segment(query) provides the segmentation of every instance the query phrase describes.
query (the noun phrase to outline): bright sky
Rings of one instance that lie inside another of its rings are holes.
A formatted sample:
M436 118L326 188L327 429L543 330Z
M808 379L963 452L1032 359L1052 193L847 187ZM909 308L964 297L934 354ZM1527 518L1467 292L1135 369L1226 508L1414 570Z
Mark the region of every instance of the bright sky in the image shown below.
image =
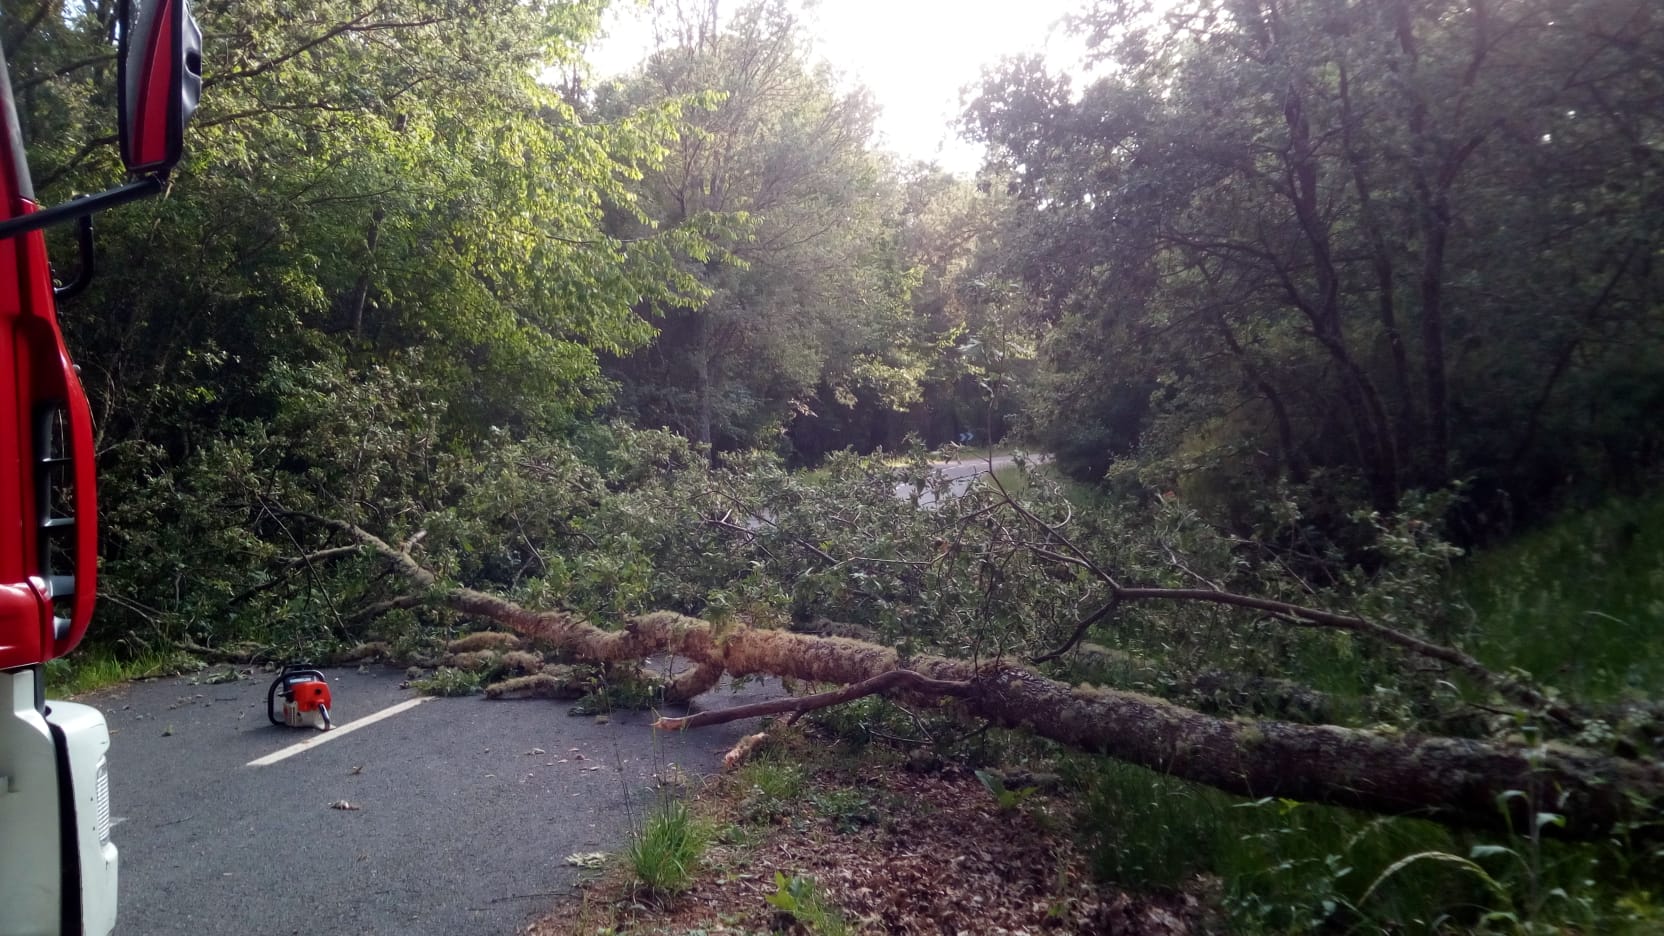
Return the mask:
M1085 6L1083 0L825 0L803 16L817 52L850 82L867 86L884 110L878 122L879 144L909 160L935 160L946 169L969 175L979 166L982 148L957 138L952 125L960 110L961 89L978 81L982 68L1005 56L1039 51L1061 66L1079 62L1084 47L1058 25L1060 18ZM652 49L652 32L646 12L629 0L617 0L607 19L607 35L588 57L602 77L626 71ZM725 13L739 6L741 0L724 0Z

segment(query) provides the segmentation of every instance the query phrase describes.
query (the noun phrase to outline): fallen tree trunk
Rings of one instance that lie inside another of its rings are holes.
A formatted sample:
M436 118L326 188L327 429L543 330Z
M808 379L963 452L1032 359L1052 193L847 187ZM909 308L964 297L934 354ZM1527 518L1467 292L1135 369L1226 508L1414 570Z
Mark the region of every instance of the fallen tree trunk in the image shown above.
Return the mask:
M1545 826L1542 833L1573 839L1599 839L1621 823L1649 823L1656 829L1664 803L1664 766L1554 744L1533 748L1451 738L1387 734L1341 727L1218 718L1137 693L1065 685L1018 666L919 656L903 662L892 649L845 638L815 636L737 624L724 626L665 611L629 618L618 631L603 630L568 612L530 610L504 598L464 587L443 585L408 553L351 524L313 517L385 558L435 605L490 621L596 664L638 660L658 652L681 655L696 665L671 685L671 696L684 700L713 688L724 673L740 676L759 674L852 687L826 704L878 692L954 703L971 716L1240 795L1325 803L1390 815L1410 815L1459 826L1530 831L1539 813L1559 814L1565 822ZM664 722L666 727L691 727L718 719L693 720ZM802 701L770 706L769 711L801 711Z
M929 679L912 670L892 669L864 681L835 690L812 695L790 697L707 711L680 717L659 717L651 727L666 730L684 730L779 714L789 714L788 726L808 712L841 704L872 695L903 691L915 696L936 697L940 696L965 697L972 691L972 684Z

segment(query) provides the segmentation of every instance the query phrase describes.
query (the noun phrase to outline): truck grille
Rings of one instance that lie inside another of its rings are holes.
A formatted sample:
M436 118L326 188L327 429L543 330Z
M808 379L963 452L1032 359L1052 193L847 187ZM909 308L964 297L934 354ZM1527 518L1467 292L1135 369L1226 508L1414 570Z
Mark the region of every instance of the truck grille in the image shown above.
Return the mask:
M100 844L105 845L111 841L111 817L107 760L100 757L95 776L94 804L95 812L95 826Z

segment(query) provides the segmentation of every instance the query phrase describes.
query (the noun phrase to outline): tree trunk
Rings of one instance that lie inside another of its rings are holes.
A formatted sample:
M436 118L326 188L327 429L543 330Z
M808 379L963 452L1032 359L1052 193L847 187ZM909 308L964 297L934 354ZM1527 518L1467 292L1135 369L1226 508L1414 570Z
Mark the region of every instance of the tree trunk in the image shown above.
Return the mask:
M385 210L378 206L373 212L366 234L364 265L357 279L349 301L348 317L352 336L356 339L363 337L363 315L372 283L372 278L381 227L385 219ZM401 113L396 116L393 128L396 133L403 133L407 125L408 115Z
M1290 144L1285 155L1286 191L1307 244L1316 283L1316 299L1305 297L1290 277L1284 283L1292 302L1310 319L1315 337L1341 368L1342 395L1352 413L1366 456L1363 469L1370 483L1375 506L1386 511L1395 507L1399 496L1398 457L1386 412L1373 382L1348 349L1340 314L1340 278L1336 267L1329 226L1319 206L1320 174L1304 101L1299 85L1291 83L1284 104L1284 116Z
M701 312L698 319L698 346L696 350L697 404L698 408L696 441L708 447L712 444L712 382L711 367L712 347L709 318Z
M1281 459L1288 478L1295 483L1302 483L1308 478L1295 441L1291 421L1281 395L1270 381L1265 378L1236 337L1222 311L1214 310L1213 319L1230 353L1239 360L1248 379L1267 401L1272 409L1277 431Z
M1422 353L1428 427L1428 465L1424 482L1435 487L1446 484L1449 474L1449 438L1442 282L1446 241L1450 221L1447 195L1441 191L1431 197L1431 203L1423 207L1423 260L1420 283Z
M902 661L895 650L860 641L739 625L722 626L667 611L631 617L618 631L605 631L568 612L531 610L492 594L442 584L407 553L352 525L324 521L389 560L429 602L490 621L594 663L616 663L671 652L697 664L673 688L684 699L714 688L722 674L772 676L852 687L904 669L912 675L878 681L904 698L957 704L968 715L1240 795L1320 802L1390 815L1413 815L1454 825L1505 830L1533 829L1537 812L1562 814L1565 824L1544 826L1542 833L1576 839L1600 839L1620 823L1646 822L1656 830L1664 797L1664 766L1551 745L1532 748L1461 739L1392 735L1338 727L1218 718L1137 693L1063 684L1017 666L930 657ZM1135 599L1153 590L1128 589Z
M1360 219L1371 249L1373 270L1376 281L1378 316L1387 340L1392 364L1392 389L1398 399L1394 421L1394 438L1400 466L1413 460L1413 443L1416 433L1416 401L1410 385L1408 354L1397 320L1397 305L1393 259L1374 201L1372 188L1365 173L1366 159L1360 151L1355 131L1357 120L1352 110L1348 72L1343 63L1338 72L1339 98L1342 110L1342 138L1358 199Z
M1486 138L1488 130L1479 131L1458 144L1449 134L1442 138L1433 129L1427 95L1418 85L1419 51L1413 14L1406 0L1399 0L1394 6L1396 40L1404 63L1400 80L1406 96L1412 187L1416 197L1422 251L1419 290L1428 454L1422 482L1436 487L1448 483L1450 469L1449 408L1446 359L1443 282L1448 236L1452 221L1451 192L1465 162ZM1466 10L1473 25L1473 53L1457 86L1443 92L1463 100L1472 90L1490 51L1488 17L1484 2L1474 2Z
M359 275L350 298L348 315L351 331L354 338L361 338L363 333L363 315L372 278L372 269L379 239L380 228L385 216L384 210L378 207L373 213L366 235L366 252L364 266Z

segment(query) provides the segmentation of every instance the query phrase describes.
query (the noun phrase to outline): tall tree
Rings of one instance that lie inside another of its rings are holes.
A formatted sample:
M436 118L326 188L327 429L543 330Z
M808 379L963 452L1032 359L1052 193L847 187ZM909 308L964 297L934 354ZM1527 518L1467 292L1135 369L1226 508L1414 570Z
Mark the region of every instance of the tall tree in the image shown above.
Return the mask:
M627 186L664 155L672 138L673 105L592 122L536 79L546 64L572 61L596 26L600 1L310 0L299 5L254 1L199 5L205 35L203 100L166 199L109 213L99 221L100 276L91 291L64 310L67 336L94 401L105 496L107 609L179 594L180 568L192 567L196 581L216 580L236 558L214 548L200 502L218 503L196 484L212 485L216 458L251 458L273 478L299 479L345 500L373 501L421 483L442 456L566 425L600 396L598 353L621 353L651 336L633 310L647 300L693 301L701 287L675 266L676 258L702 253L702 240L690 227L662 231L637 212L641 235L627 243L605 231L607 211L629 215L636 195ZM38 191L49 202L115 182L113 3L5 0L4 36ZM331 448L281 451L297 420L330 425ZM420 435L405 464L372 457L398 425ZM410 412L348 402L366 388L380 388ZM234 502L220 520L239 526L246 518Z
M652 347L616 363L626 399L645 422L667 425L698 441L724 447L766 442L793 414L813 407L819 389L846 401L855 386L878 387L895 400L912 398L918 365L911 358L907 296L911 280L897 247L895 196L885 162L869 149L875 108L864 92L842 92L828 68L814 63L799 24L785 2L763 2L741 8L725 27L719 27L716 4L666 11L660 35L668 43L623 82L602 92L602 112L640 108L660 101L695 98L705 105L687 109L687 126L661 169L648 173L641 186L646 211L663 224L674 225L707 216L722 216L742 226L743 234L728 244L731 256L690 267L711 295L704 303L657 303L647 311L661 332Z
M1142 3L1096 3L1079 22L1096 47L1101 74L1079 92L1034 61L1012 63L990 80L967 116L1030 209L1021 223L1033 248L1013 263L1049 306L1063 340L1052 360L1057 374L1097 381L1108 409L1146 412L1138 436L1141 452L1202 487L1265 471L1302 479L1315 467L1356 473L1378 506L1392 507L1403 490L1480 474L1520 493L1575 474L1622 476L1656 455L1658 435L1644 424L1621 427L1554 405L1566 381L1597 384L1647 369L1631 351L1658 341L1658 247L1664 240L1657 209L1660 145L1658 60L1664 33L1650 5L1626 0L1339 3L1304 0L1205 0L1154 12ZM1067 412L1052 410L1051 435L1078 434Z
M631 307L674 281L660 245L651 238L626 245L601 231L602 205L629 205L626 184L668 141L668 114L629 115L611 124L589 123L534 78L543 64L571 57L595 28L599 2L463 3L427 0L360 5L322 0L301 7L248 3L205 7L204 98L167 202L109 215L100 239L109 274L84 304L99 315L70 315L72 337L106 413L104 434L146 433L182 387L232 361L240 366L212 391L228 401L238 380L258 379L265 361L331 356L356 364L435 346L426 366L456 382L482 422L553 416L580 408L597 371L592 348L623 350L648 337ZM104 48L114 4L60 8L8 48L22 90L22 112L39 189L49 199L101 185L114 176L112 63L85 50Z

